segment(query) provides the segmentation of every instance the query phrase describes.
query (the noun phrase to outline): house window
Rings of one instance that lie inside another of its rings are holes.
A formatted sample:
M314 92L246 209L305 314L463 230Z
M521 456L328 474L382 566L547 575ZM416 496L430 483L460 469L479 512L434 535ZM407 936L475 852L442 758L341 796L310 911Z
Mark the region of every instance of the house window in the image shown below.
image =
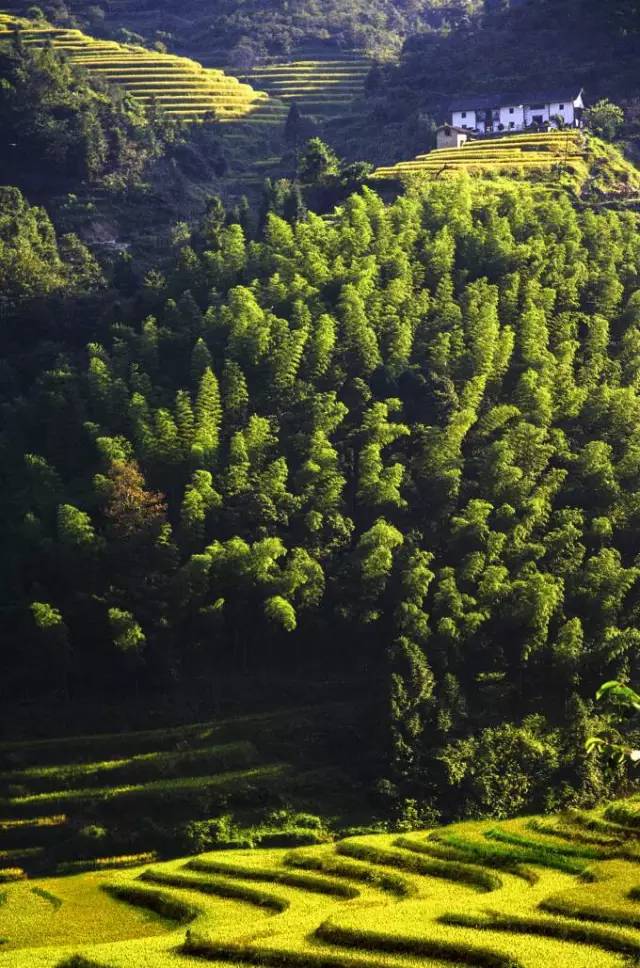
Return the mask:
M565 105L564 103L560 103L559 106L559 110L562 111L565 109Z
M529 106L532 111L546 110L545 109L545 105L543 104L533 104Z
M509 114L514 114L514 108L512 107L510 108L509 109Z
M515 128L515 122L511 121L510 123L509 121L509 128L511 129Z
M460 113L462 118L466 118L467 116L467 112L465 111Z

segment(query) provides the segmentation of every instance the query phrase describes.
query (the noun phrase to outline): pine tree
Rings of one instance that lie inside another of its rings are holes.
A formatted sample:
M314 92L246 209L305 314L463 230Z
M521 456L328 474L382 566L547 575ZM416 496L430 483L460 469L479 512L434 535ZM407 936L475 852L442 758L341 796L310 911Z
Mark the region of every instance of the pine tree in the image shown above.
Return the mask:
M228 360L225 364L222 376L222 393L225 424L232 429L245 421L249 399L249 394L246 380L243 372L238 364L232 360Z
M195 462L209 464L215 458L219 444L222 411L219 387L217 378L208 366L202 376L194 409L195 421L194 441L192 447L192 456Z
M213 364L210 352L203 338L199 337L194 344L191 355L190 373L191 377L192 385L195 389L199 388L203 375L207 369L212 369Z

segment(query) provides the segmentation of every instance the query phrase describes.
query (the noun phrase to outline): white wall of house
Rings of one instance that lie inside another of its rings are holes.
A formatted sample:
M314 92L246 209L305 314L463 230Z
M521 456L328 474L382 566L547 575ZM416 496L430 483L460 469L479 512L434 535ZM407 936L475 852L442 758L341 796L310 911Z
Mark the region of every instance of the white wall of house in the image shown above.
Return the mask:
M553 117L557 115L562 116L566 124L572 126L575 120L575 111L574 102L553 102L550 106L550 116Z
M548 104L537 103L539 104L525 105L524 110L525 123L527 126L532 124L539 119L541 123L548 122L551 116Z
M500 116L499 123L503 125L505 130L522 130L524 126L524 107L520 105L509 107L504 107L500 109Z
M576 121L576 109L584 107L583 97L579 96L574 100L570 100L566 102L554 102L541 104L504 106L491 111L493 131L521 131L538 121L542 123L552 122L552 118L558 115L563 117L566 126L573 126ZM465 111L452 111L452 126L466 128L485 134L486 128L485 120L486 112L469 109Z
M454 111L452 114L452 123L453 127L468 128L473 131L476 127L477 121L476 112L473 110L469 110L465 112L461 111Z

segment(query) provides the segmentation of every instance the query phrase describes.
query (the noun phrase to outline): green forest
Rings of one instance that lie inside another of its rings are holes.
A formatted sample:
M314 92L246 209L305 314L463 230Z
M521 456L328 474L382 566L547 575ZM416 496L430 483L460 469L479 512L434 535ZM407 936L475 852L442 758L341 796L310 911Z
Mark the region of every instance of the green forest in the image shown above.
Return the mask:
M210 55L211 51L219 51L232 63L244 68L255 60L275 55L288 55L298 47L330 45L345 48L361 48L380 56L388 56L398 52L408 37L424 30L437 32L457 26L485 8L485 0L367 0L326 0L322 4L308 0L290 0L283 2L268 0L220 0L208 5L189 0L178 10L167 0L142 0L138 3L113 6L105 1L92 4L74 0L65 6L55 2L42 2L38 9L62 23L77 18L91 27L114 36L135 33L149 41L174 43L191 51ZM24 1L20 12L27 11L30 5ZM489 0L488 7L496 6L496 0Z
M10 279L18 302L3 320L2 579L6 656L2 698L58 694L67 703L101 690L122 696L205 676L297 677L366 684L377 727L376 748L389 796L418 797L454 814L550 807L601 794L607 781L579 755L594 690L604 678L637 675L639 569L635 537L639 511L638 379L640 242L633 213L577 211L566 198L505 181L480 187L465 178L412 191L388 206L370 190L351 196L333 223L312 214L291 224L272 212L255 240L214 206L192 235L181 238L166 272L150 271L127 300L100 297L100 272L79 245L55 236L44 214L10 190L3 198L2 278ZM25 310L21 301L49 293L60 297ZM480 777L473 766L479 757L488 768Z

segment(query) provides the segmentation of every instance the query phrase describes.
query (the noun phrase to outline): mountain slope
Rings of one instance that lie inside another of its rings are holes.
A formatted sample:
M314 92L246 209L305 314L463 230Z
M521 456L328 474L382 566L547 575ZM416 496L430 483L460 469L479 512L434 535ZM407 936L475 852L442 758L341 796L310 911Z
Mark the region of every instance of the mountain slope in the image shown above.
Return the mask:
M93 29L99 26L114 33L122 27L138 32L150 41L171 39L171 47L190 53L217 56L219 62L230 63L236 67L249 67L255 60L271 55L284 56L299 47L327 45L334 50L344 48L365 48L368 53L381 54L396 53L407 36L419 29L436 29L462 20L473 10L482 7L482 0L423 0L410 4L384 0L328 0L321 5L299 0L284 4L261 0L238 3L234 0L218 0L215 5L204 6L196 0L185 0L178 12L169 0L120 0L116 3L90 4L84 0L71 0L67 7L75 16L86 18ZM8 9L24 14L29 6L28 0L8 0Z
M0 40L13 41L31 49L42 49L46 46L63 55L70 64L82 68L91 76L118 87L146 106L157 105L169 117L186 121L207 118L223 121L238 118L251 113L266 96L219 70L207 70L192 60L109 41L102 41L84 34L78 30L67 30L44 26L0 14Z

